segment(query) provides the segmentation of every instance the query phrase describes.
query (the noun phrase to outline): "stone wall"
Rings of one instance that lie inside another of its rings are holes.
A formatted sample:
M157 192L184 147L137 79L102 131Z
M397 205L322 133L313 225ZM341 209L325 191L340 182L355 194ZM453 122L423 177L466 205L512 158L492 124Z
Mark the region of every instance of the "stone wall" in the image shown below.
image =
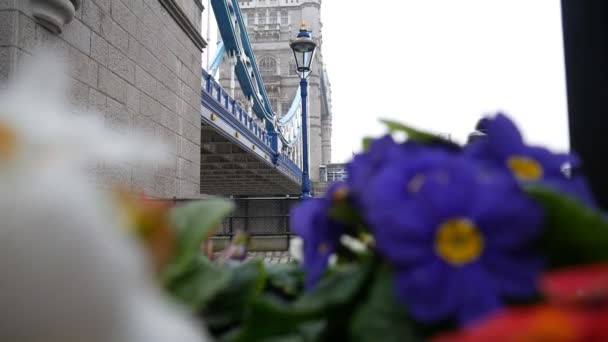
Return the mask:
M72 20L58 29L62 32L57 34L42 26L34 19L36 2L24 0L0 0L0 80L10 79L24 59L40 45L51 46L68 61L71 79L71 98L74 104L103 116L106 126L127 134L133 131L140 131L155 139L166 142L169 147L164 166L142 167L134 163L114 165L104 164L91 169L102 187L116 183L125 184L137 191L143 191L150 196L162 198L190 198L199 196L200 172L200 123L201 51L205 44L200 34L202 6L198 0L58 0L78 7Z

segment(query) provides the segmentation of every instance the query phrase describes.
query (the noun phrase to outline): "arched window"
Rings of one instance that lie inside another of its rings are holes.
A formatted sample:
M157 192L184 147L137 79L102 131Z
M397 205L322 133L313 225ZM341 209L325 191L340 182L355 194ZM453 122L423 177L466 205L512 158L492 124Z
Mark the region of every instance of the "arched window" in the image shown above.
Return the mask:
M277 63L275 59L267 56L260 59L259 65L260 71L263 76L271 76L276 74L277 72Z

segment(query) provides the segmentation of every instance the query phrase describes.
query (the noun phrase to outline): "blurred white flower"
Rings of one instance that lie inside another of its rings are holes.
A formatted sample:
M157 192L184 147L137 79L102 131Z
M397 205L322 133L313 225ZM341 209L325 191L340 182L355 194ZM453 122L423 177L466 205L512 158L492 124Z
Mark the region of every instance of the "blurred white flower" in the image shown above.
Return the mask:
M367 246L361 241L355 238L348 235L342 235L340 239L341 244L347 248L351 251L357 254L359 254L363 253L367 251Z
M169 301L155 284L151 270L138 243L120 223L110 195L89 184L85 166L91 162L143 159L153 161L155 153L145 156L150 149L149 143L126 138L105 130L103 124L89 116L76 117L68 113L72 110L63 102L65 78L60 64L47 54L42 61L28 67L28 74L0 96L0 275L0 341L53 342L79 341L94 342L161 342L165 341L200 342L208 339L198 323L192 321Z
M92 115L75 115L76 109L70 106L68 97L68 79L65 72L65 63L48 51L39 51L31 62L23 68L23 74L6 90L0 93L0 171L4 171L8 168L15 170L51 166L68 168L85 167L99 161L128 162L150 162L159 160L163 146L148 137L134 135L128 136L104 128L103 117Z
M303 262L303 240L299 237L292 237L290 241L289 249L289 253L293 259L300 263Z

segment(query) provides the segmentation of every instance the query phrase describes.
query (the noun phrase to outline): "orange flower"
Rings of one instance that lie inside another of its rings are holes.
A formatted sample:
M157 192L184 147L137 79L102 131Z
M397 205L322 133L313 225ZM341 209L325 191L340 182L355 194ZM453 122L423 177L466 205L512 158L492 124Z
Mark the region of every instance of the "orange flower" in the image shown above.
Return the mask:
M570 311L548 306L536 306L524 308L506 309L459 332L439 336L433 339L434 342L490 342L551 342L604 341L608 340L608 331L599 324L598 319L606 323L608 312L603 312L597 316L578 311Z

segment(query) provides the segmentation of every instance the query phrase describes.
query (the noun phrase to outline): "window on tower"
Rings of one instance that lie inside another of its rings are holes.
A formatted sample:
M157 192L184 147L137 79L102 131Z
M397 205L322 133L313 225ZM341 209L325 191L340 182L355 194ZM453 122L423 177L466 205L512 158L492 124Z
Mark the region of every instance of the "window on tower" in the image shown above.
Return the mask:
M272 24L276 24L278 23L278 19L277 12L271 12L270 14L269 23Z
M277 65L276 60L273 58L268 56L260 59L259 65L262 76L271 76L276 75L277 69L276 71Z

